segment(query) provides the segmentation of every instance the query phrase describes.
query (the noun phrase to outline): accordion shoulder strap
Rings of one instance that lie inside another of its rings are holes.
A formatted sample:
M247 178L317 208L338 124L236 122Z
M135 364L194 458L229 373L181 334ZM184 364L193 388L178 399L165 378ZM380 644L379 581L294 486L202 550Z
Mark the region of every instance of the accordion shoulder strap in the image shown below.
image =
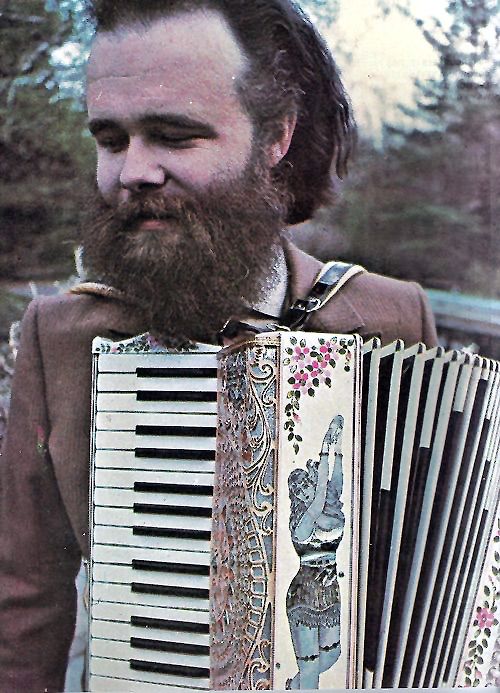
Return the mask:
M315 282L306 298L296 300L281 319L281 325L287 329L296 330L304 326L311 314L325 305L331 298L337 294L350 279L365 270L362 266L336 261L332 261L324 264Z

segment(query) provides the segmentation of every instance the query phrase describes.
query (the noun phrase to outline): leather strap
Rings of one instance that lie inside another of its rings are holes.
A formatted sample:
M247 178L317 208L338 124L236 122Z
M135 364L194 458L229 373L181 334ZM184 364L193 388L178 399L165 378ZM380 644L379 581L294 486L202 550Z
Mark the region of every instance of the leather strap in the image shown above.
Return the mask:
M265 325L255 325L232 319L228 320L219 333L219 340L222 345L225 338L234 339L240 331L252 332L257 334L274 330L297 330L304 326L312 313L318 310L323 306L353 277L366 270L361 266L340 262L332 261L324 264L313 285L306 299L297 299L280 319L278 324L268 315L270 322Z
M311 314L324 306L331 298L337 294L340 290L351 278L364 271L364 267L347 263L333 261L325 264L322 268L316 280L307 297L303 299L297 299L294 303L286 312L281 321L281 327L291 330L296 330L304 326Z

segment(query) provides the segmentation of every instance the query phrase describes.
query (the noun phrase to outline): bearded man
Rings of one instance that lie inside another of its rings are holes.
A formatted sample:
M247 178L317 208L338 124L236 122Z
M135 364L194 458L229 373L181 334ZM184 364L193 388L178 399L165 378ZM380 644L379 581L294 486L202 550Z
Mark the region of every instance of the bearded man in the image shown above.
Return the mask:
M62 690L68 650L73 635L75 614L75 578L82 556L88 556L88 464L92 338L98 336L121 339L148 331L171 346L194 341L215 342L227 319L277 321L294 299L306 296L322 265L296 249L285 237L283 227L306 219L330 196L332 166L340 177L344 174L355 134L351 111L331 54L308 20L290 0L120 0L95 0L92 10L97 29L88 70L89 126L97 147L97 194L81 236L85 262L92 280L64 296L33 302L25 316L12 396L11 417L1 469L0 566L0 690L51 691ZM420 287L363 272L355 277L308 323L308 329L380 336L385 344L400 336L408 343L436 343L435 329Z

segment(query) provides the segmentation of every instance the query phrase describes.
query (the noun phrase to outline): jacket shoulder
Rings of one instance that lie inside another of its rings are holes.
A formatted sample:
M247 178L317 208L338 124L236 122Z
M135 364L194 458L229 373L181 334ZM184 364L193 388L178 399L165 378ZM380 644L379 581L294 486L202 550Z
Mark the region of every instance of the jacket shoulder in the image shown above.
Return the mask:
M352 278L337 295L357 314L359 325L358 331L366 339L377 335L385 345L397 339L401 339L408 345L423 341L429 348L437 345L437 338L433 316L426 294L418 283L401 280L365 271ZM335 320L337 297L335 297L323 308L322 321Z
M26 312L25 321L35 321L41 341L47 340L51 342L58 340L63 340L69 343L82 340L87 342L97 336L119 338L125 335L130 336L144 331L140 318L137 314L130 310L130 306L116 299L97 295L67 293L54 296L38 298L31 302Z

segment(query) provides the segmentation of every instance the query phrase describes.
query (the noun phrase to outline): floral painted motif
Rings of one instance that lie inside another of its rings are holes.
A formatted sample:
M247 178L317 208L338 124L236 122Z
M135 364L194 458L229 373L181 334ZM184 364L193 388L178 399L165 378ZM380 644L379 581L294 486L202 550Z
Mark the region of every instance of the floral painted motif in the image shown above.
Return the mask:
M474 630L472 639L468 645L468 656L464 666L465 686L470 687L476 687L480 685L491 685L491 671L485 671L484 655L490 649L491 639L495 637L495 632L498 628L499 623L498 616L498 605L500 598L500 552L495 549L493 557L493 562L486 583L482 588L481 603L477 605L475 619L473 624ZM498 546L500 539L500 518L497 518L497 526L493 541L494 545ZM492 658L494 663L497 653L494 649ZM484 679L482 671L486 673L486 681ZM495 663L491 669L496 671Z
M298 340L295 336L290 339L291 346L285 350L287 355L284 361L284 366L288 366L290 373L288 383L291 387L287 394L287 403L285 407L286 420L284 426L289 441L293 443L294 452L298 455L300 443L304 441L296 429L301 424L300 409L301 397L314 397L321 386L331 388L335 368L343 367L348 373L351 369L353 339L332 337L328 338L318 338L318 345L306 346L306 340Z
M478 625L480 629L489 628L493 625L494 621L494 614L489 609L485 608L479 608L477 612L477 616L476 618Z
M96 338L94 348L94 353L113 354L125 354L162 353L169 350L165 346L149 333L144 334L119 342L114 342L104 339Z

